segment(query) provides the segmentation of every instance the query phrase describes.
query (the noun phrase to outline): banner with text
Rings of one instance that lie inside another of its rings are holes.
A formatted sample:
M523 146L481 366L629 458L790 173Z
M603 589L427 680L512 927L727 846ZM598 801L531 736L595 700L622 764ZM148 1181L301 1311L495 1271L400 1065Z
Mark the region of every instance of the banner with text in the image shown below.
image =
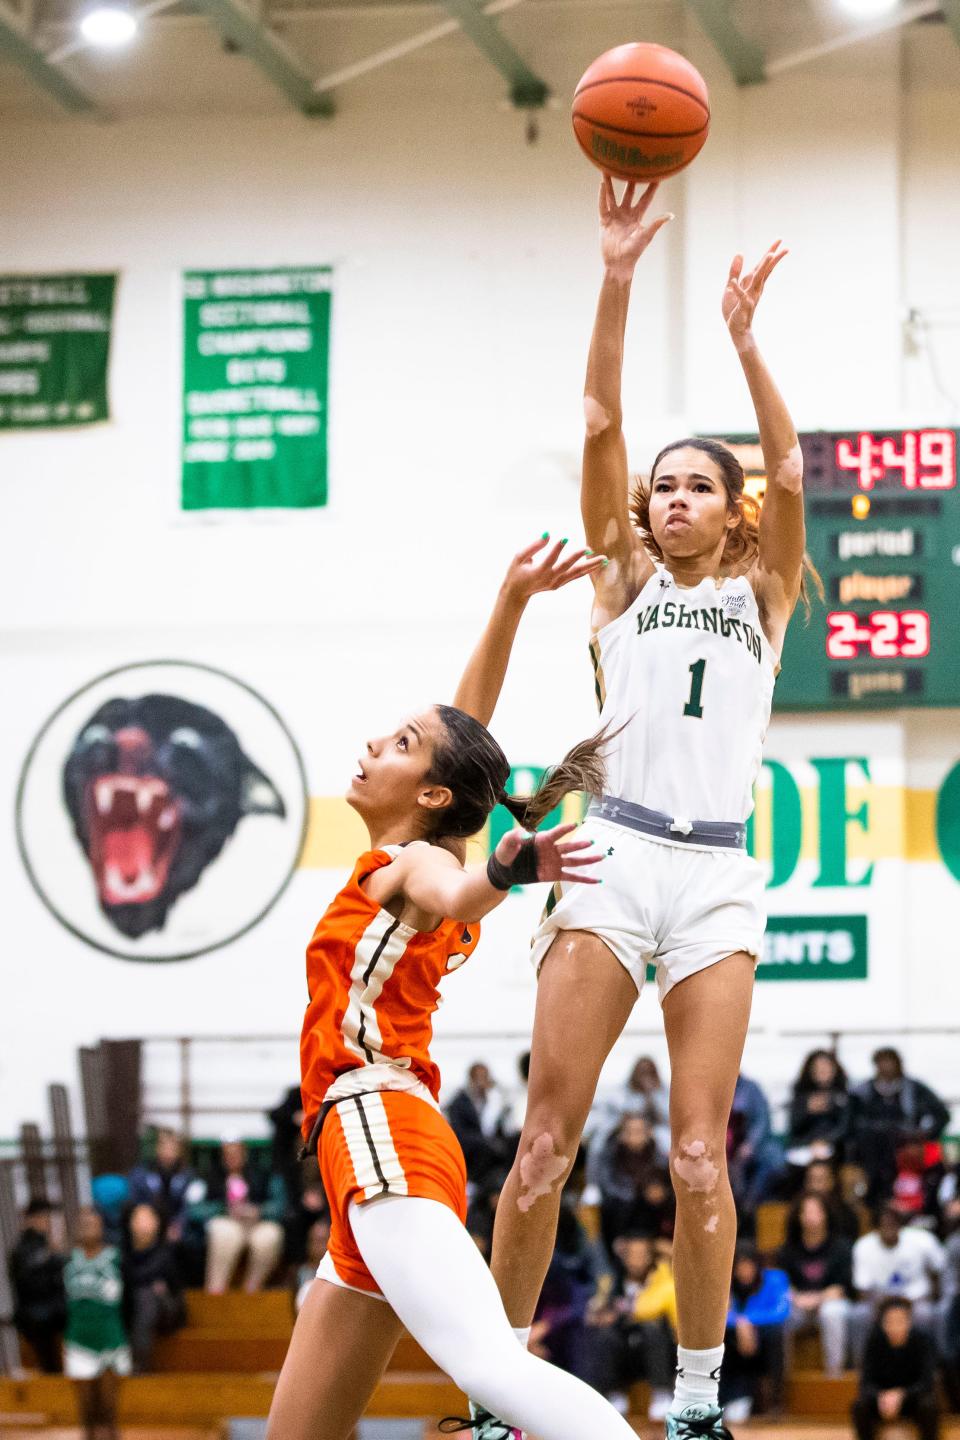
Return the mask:
M0 429L31 429L83 425L108 419L107 379L116 276L112 274L89 275L0 276Z
M331 272L329 267L189 273L184 276L184 391L182 469L182 508L186 510L320 507L327 503L327 429Z

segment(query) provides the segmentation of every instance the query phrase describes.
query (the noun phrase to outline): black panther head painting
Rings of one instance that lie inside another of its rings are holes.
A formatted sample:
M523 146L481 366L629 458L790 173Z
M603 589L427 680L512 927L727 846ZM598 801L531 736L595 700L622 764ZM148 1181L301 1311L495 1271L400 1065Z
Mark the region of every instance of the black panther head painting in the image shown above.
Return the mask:
M63 797L93 874L102 912L121 934L132 939L163 928L170 910L180 896L194 887L246 815L286 816L283 799L270 779L244 753L233 730L212 710L173 695L150 694L131 699L112 699L101 705L80 730L63 768Z

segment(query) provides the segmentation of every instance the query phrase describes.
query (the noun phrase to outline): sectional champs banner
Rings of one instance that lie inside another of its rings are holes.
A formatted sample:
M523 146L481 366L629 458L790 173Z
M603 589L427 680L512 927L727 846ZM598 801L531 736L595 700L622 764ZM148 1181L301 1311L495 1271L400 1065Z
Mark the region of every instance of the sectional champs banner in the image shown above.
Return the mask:
M184 275L184 385L182 451L182 509L188 510L320 507L327 503L327 427L331 274L329 267L190 273Z
M35 429L89 424L108 419L107 379L116 278L114 274L68 275L0 276L0 429Z

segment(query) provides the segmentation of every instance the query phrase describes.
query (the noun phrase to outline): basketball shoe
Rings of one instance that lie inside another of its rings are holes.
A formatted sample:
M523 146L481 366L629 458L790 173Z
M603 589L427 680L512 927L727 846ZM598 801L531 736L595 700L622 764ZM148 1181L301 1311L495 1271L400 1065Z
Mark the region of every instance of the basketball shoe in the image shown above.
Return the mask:
M473 1429L475 1440L525 1440L524 1432L510 1426L482 1407L470 1401L470 1418L451 1417L441 1420L438 1428L442 1434L452 1434Z
M719 1406L693 1403L687 1406L680 1413L668 1413L665 1418L665 1428L666 1440L733 1440L731 1433L723 1424L723 1410Z

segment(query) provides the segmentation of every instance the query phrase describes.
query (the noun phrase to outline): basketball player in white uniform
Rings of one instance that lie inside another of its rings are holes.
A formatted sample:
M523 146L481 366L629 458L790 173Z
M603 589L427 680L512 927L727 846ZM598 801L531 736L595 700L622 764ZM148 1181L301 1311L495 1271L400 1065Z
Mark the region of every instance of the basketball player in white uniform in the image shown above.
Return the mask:
M668 217L644 223L656 184L637 201L632 185L618 204L610 178L604 178L600 207L604 274L586 378L582 508L588 544L610 559L593 577L592 655L601 714L611 734L606 791L591 803L583 832L605 848L602 887L556 886L533 944L539 978L527 1114L517 1158L497 1209L492 1268L519 1339L524 1340L553 1249L560 1191L573 1163L604 1060L631 1013L649 964L654 964L671 1060L671 1173L677 1199L674 1264L679 1316L678 1385L666 1423L669 1440L726 1436L717 1395L737 1221L725 1161L726 1128L750 1013L754 973L765 925L762 871L745 852L745 836L784 634L801 590L805 540L800 446L792 420L756 345L751 323L765 283L786 252L777 243L748 275L736 257L723 291L722 312L753 398L768 480L761 518L743 491L743 471L726 446L695 440L680 441L657 456L648 485L631 489L621 425L621 370L630 288L636 262ZM507 1431L478 1416L479 1440L499 1440ZM477 717L488 721L499 688L494 675Z

